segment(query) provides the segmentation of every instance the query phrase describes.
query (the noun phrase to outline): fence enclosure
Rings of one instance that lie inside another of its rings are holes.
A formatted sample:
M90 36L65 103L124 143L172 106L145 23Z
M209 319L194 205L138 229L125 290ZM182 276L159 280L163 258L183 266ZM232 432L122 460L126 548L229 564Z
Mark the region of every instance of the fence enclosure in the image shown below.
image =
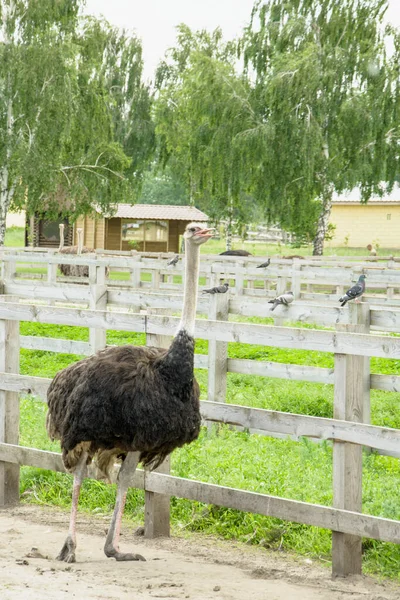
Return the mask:
M361 513L362 448L372 448L381 453L400 457L400 430L370 425L369 393L371 388L399 392L400 376L370 374L369 357L400 358L400 338L387 336L385 332L400 331L400 307L389 305L370 307L368 303L354 304L343 309L327 305L313 305L302 299L289 306L275 309L280 319L325 323L333 330L318 330L227 321L229 314L268 316L269 307L266 301L241 295L223 294L199 299L199 312L207 315L209 320L197 319L195 336L209 341L209 355L195 355L195 367L208 369L208 400L200 403L204 422L226 423L261 435L333 441L333 507L323 506L174 477L169 472L169 463L163 464L157 472L137 471L131 485L145 490L145 530L148 537L169 534L169 499L171 495L330 529L333 533L333 574L342 576L361 572L361 537L367 537L400 544L400 522ZM0 384L0 506L17 501L19 493L19 466L26 465L64 472L60 454L18 446L19 394L32 394L44 400L50 379L19 375L19 347L88 355L106 345L106 330L145 332L148 345L166 346L180 319L172 314L181 308L182 297L179 291L161 291L161 275L159 291L118 287L106 278L107 261L77 258L90 267L89 282L80 285L56 281L56 269L50 266L47 278L42 281L20 281L15 277L16 261L4 259L3 297L0 302L0 343L1 347ZM334 419L329 419L225 404L228 372L334 384ZM333 369L228 358L228 342L332 352L335 356ZM19 336L19 321L26 321L88 327L90 331L89 342ZM131 281L143 283L137 274L143 262L130 259ZM49 265L54 265L57 258L45 256ZM400 268L395 278L400 287ZM370 329L379 330L379 334L371 334ZM63 264L72 259L62 257Z

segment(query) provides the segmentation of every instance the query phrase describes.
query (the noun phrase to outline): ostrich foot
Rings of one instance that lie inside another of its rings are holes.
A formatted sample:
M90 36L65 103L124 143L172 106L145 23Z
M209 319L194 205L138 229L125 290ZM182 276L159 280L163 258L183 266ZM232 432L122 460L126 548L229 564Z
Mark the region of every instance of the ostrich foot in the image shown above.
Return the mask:
M147 561L141 554L122 553L116 550L114 547L107 546L103 549L107 557L114 558L118 561Z
M72 536L68 536L59 554L56 558L56 560L63 561L67 563L72 563L76 562L75 555L75 551L76 545L73 541L71 537Z

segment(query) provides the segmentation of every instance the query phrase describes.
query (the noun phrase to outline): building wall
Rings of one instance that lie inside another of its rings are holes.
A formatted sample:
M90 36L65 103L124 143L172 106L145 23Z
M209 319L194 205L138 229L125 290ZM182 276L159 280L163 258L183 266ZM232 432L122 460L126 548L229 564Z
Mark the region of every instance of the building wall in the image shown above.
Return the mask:
M114 250L121 250L121 218L112 218L107 220L107 225L106 244L105 249Z
M383 248L400 248L400 201L397 205L364 205L334 204L332 210L330 222L336 226L333 240L326 243L326 246L331 247L346 245L350 247L365 247L369 244L375 245L376 244Z

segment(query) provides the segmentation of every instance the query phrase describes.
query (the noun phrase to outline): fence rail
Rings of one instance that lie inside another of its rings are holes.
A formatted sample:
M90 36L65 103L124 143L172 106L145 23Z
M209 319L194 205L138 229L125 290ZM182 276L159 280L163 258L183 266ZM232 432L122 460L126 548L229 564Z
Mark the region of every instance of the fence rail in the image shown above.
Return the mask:
M209 355L196 355L196 367L208 369L209 385L208 401L201 402L202 417L206 423L225 423L260 434L298 439L304 436L316 440L330 440L333 444L333 508L195 481L186 480L163 473L136 472L132 485L144 488L150 499L153 518L159 502L164 501L164 514L168 514L166 499L173 495L326 528L333 530L333 572L342 575L361 571L361 536L400 543L400 522L362 514L361 507L362 447L373 448L385 454L400 456L400 430L369 425L369 394L371 388L400 391L400 377L392 375L369 375L369 357L400 359L400 338L369 333L370 325L397 328L399 315L396 309L369 308L366 303L346 307L346 311L321 307L311 310L305 305L294 304L284 314L310 320L318 311L328 316L334 331L271 326L227 321L228 310L257 310L248 299L218 295L200 301L200 309L208 313L212 320L197 319L196 337L209 341ZM168 304L170 294L159 309L155 308L162 295L157 296L154 304L140 291L134 301L140 306L147 301L148 313L121 312L121 305L115 310L106 310L105 297L117 304L119 291L107 291L101 278L95 276L89 286L78 286L88 308L32 304L27 296L20 302L5 295L0 303L0 344L3 349L3 360L0 364L0 505L18 499L19 465L29 465L64 471L59 454L18 446L18 394L33 394L44 400L50 379L19 375L18 355L20 347L88 355L97 348L105 346L105 334L108 329L145 333L148 343L166 345L168 336L175 334L179 319L169 314L153 314L153 311L174 310L180 296ZM224 404L227 372L328 383L334 385L334 418L330 419ZM330 369L239 359L228 359L228 342L334 353L334 368ZM87 327L98 334L87 342L19 336L19 321ZM77 289L70 295L61 283L54 288L65 303L76 302ZM16 294L18 284L5 280L4 290ZM157 535L157 526L153 526L152 534ZM53 295L46 298L51 301L55 299Z
M289 259L272 258L270 266L266 269L257 269L262 259L253 257L209 256L205 255L201 259L200 275L204 280L204 286L214 285L227 278L231 283L231 294L247 297L272 296L291 288L296 299L313 300L336 303L340 295L364 272L367 276L367 289L365 297L368 301L400 306L400 258L389 257L383 261L368 260L364 258L354 260L327 260L332 257L297 259ZM174 267L167 267L166 260L170 255L147 255L143 253L119 253L115 255L100 250L96 253L79 256L60 255L55 252L40 252L7 250L0 253L2 263L3 279L10 285L28 277L33 281L46 281L53 285L60 281L71 281L71 279L57 277L57 264L87 265L89 269L89 277L86 282L95 283L97 270L126 271L129 278L123 281L108 278L106 282L108 289L135 289L139 288L177 292L182 290L182 279L183 271L182 260ZM35 267L40 267L47 270L47 274L28 271ZM75 282L85 283L85 278L75 279Z

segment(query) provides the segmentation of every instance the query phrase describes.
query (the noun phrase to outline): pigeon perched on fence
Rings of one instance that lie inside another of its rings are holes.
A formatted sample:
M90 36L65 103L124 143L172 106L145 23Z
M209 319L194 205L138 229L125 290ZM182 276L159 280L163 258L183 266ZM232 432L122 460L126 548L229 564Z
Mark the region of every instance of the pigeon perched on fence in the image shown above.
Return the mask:
M271 261L269 257L267 260L267 261L257 266L256 268L267 268L270 264Z
M366 277L364 274L360 276L358 282L348 290L346 292L340 299L339 297L339 302L341 302L341 306L345 306L346 303L351 300L356 300L357 303L359 297L361 297L365 290L365 281Z
M205 289L201 291L204 293L213 294L221 293L225 293L227 292L229 287L229 283L224 283L223 285L214 287L209 289Z
M290 291L278 296L274 299L269 301L268 303L272 303L273 305L270 310L273 311L277 306L281 304L287 306L294 301L294 297L293 293L294 292Z
M167 266L174 266L178 263L179 259L179 255L176 255L176 256L172 258L167 261Z

